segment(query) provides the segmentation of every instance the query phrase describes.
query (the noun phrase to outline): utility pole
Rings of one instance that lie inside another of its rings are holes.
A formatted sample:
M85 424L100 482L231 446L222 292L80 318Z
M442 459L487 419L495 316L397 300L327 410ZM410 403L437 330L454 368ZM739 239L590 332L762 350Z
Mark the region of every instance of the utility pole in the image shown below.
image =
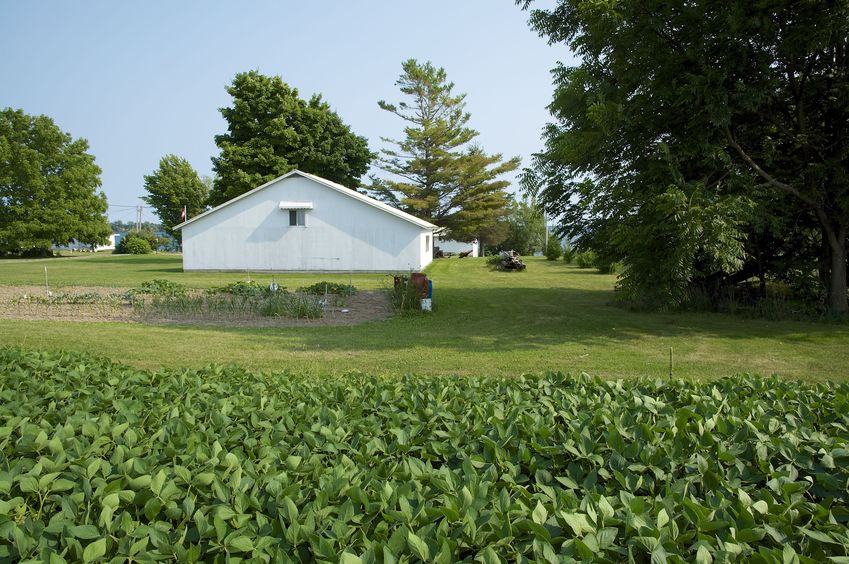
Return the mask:
M142 214L143 206L139 205L138 205L136 209L136 232L140 232L141 228L142 218Z

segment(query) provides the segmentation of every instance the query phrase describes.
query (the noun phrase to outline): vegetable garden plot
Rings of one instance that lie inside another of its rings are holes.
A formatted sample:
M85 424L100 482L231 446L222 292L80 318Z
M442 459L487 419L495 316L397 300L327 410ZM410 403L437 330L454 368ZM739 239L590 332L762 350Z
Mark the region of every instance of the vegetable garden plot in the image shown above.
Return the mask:
M214 367L197 371L139 371L85 355L37 353L0 348L0 560L37 559L48 561L135 560L377 561L534 560L717 562L745 559L762 562L847 562L849 385L810 385L744 376L712 382L607 381L556 374L514 378L377 378L359 374L323 379Z

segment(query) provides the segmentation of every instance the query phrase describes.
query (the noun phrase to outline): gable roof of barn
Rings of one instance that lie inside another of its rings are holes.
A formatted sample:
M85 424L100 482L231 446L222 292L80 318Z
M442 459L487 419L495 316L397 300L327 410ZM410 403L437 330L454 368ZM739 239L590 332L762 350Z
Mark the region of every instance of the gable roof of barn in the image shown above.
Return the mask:
M231 199L226 202L173 227L173 229L180 229L193 222L210 215L227 206L262 190L284 179L297 175L315 182L361 202L371 206L428 230L437 230L437 226L391 206L339 184L320 177L295 169L260 186Z

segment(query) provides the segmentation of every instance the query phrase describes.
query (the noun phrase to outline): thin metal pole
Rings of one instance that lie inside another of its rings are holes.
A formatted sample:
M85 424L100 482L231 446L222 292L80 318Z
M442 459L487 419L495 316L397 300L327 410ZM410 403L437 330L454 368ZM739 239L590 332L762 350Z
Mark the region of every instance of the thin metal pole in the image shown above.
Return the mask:
M670 347L669 352L669 377L672 378L673 376L673 347Z

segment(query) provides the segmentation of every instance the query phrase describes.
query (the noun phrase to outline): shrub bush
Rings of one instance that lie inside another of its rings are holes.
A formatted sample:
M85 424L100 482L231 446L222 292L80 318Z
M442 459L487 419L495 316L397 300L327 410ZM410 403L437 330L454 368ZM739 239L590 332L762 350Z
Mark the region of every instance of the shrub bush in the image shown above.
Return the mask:
M560 242L555 236L550 236L546 247L545 254L547 260L552 261L556 260L561 257L563 250Z
M227 294L236 296L251 297L261 296L270 293L284 291L285 287L277 286L275 290L271 290L270 286L261 285L255 281L237 281L224 286L211 288L206 291L210 294Z
M575 261L579 268L592 268L596 266L596 262L597 256L593 251L584 251L576 254L575 257Z
M623 268L623 263L605 260L600 257L598 257L595 262L595 266L600 274L613 274L621 272Z
M498 253L490 255L486 257L486 264L493 267L496 267L500 265L503 259L502 255Z
M571 264L575 259L577 253L575 249L570 244L566 243L563 249L563 259L567 264Z
M140 235L133 233L129 233L124 236L116 248L114 253L125 254L131 254L135 255L152 253L153 249L148 240Z
M116 247L114 253L125 254L147 254L157 250L162 246L169 242L169 238L163 238L158 236L149 230L141 230L141 231L126 233ZM132 249L141 250L145 247L132 241L144 240L149 248L146 252L132 252Z
M325 293L344 297L348 297L357 293L356 288L349 284L345 284L334 282L322 281L311 285L299 288L299 292L317 295L324 295Z
M173 281L162 279L155 279L143 282L138 288L130 291L135 294L143 294L155 296L185 296L188 292L188 287Z

